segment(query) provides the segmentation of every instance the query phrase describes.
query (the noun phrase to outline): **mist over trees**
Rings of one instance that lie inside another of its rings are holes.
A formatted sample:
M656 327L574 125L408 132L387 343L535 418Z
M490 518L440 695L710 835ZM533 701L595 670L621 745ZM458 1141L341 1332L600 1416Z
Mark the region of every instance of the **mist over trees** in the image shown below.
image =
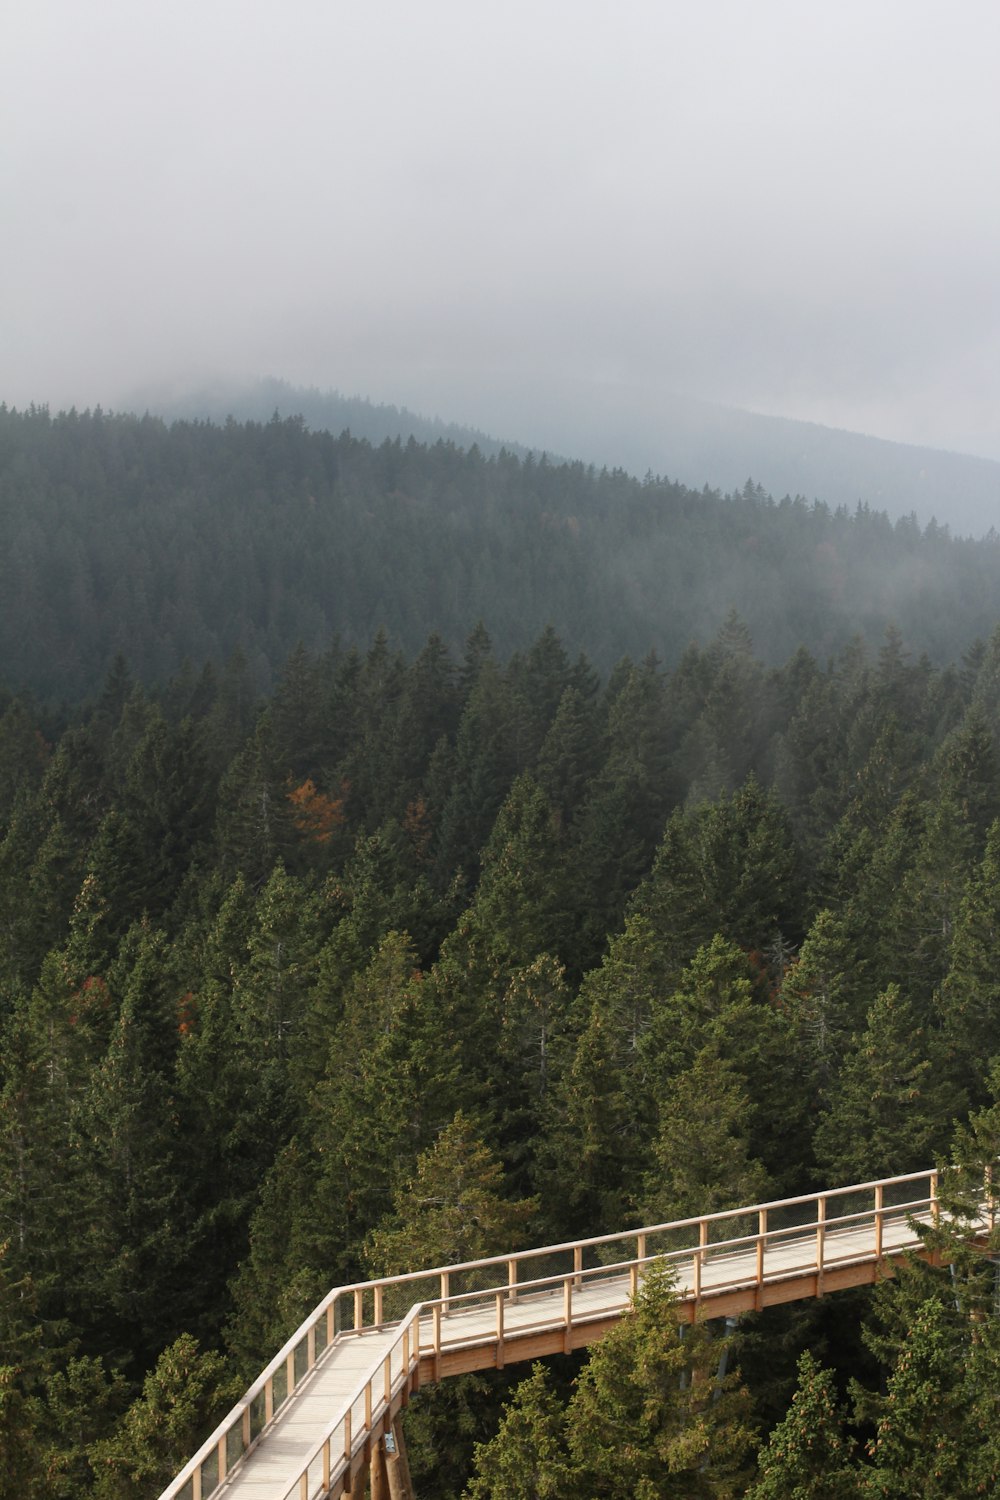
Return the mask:
M1 410L0 415L0 660L6 688L71 703L96 690L120 652L143 683L160 684L186 664L223 663L240 650L255 691L271 691L282 663L299 642L311 651L365 644L383 627L394 646L413 654L433 631L457 654L473 622L483 620L500 654L526 649L547 625L606 673L623 654L640 660L651 649L667 667L677 664L692 640L710 641L734 608L746 623L761 661L775 666L802 646L823 662L859 633L876 648L888 625L900 629L910 649L941 666L991 632L1000 600L1000 540L956 541L941 527L788 498L775 500L751 482L730 495L527 456L387 440L377 447L351 436L308 431L300 418L223 424L89 413Z

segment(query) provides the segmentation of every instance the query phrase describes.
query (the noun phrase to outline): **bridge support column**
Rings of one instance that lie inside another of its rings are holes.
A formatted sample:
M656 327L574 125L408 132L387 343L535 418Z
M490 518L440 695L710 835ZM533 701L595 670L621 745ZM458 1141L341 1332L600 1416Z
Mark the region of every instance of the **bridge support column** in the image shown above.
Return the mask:
M389 1484L386 1469L386 1457L383 1442L380 1438L374 1442L372 1446L369 1471L370 1500L390 1500Z
M390 1500L415 1500L402 1426L401 1418L397 1415L393 1422L391 1431L386 1440L386 1466ZM389 1450L389 1438L392 1442L392 1451Z

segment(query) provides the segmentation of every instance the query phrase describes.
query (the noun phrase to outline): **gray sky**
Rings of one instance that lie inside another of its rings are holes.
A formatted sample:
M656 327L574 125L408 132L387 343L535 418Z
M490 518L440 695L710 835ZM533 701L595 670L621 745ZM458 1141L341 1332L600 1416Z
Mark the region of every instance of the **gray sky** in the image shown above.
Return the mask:
M169 0L6 0L0 26L0 400L119 404L122 393L154 380L265 373L408 405L517 438L538 400L567 401L578 384L671 391L896 438L1000 457L1000 7L995 0L700 0L503 0L354 0Z

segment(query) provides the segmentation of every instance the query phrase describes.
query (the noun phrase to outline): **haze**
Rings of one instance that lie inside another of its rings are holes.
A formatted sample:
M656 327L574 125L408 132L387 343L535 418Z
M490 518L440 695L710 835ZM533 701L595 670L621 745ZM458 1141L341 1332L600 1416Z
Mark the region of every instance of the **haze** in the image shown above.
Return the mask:
M0 53L0 166L6 222L1 244L0 400L119 405L142 386L266 374L367 395L539 444L578 399L669 392L1000 459L1000 199L995 186L1000 147L1000 9L981 0L946 9L922 0L869 0L824 7L795 0L713 0L683 7L663 0L368 3L183 0L156 8L125 0L7 0Z

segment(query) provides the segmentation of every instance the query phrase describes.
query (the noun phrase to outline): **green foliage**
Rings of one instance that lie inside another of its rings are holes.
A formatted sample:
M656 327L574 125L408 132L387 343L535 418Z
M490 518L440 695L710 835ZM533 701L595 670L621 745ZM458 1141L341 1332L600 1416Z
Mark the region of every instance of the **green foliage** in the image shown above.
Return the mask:
M724 1372L725 1341L713 1337L705 1325L678 1325L670 1279L654 1267L644 1279L630 1313L596 1346L565 1408L561 1411L540 1368L521 1386L494 1439L476 1451L476 1473L466 1493L469 1500L497 1500L508 1495L543 1495L566 1500L578 1494L617 1500L738 1496L742 1494L753 1436L748 1396L736 1376Z
M959 1500L984 1492L979 1482L989 1474L988 1492L994 1490L1000 1475L996 1465L995 1413L996 1361L988 1360L990 1392L984 1404L982 1384L986 1363L955 1316L935 1298L918 1307L887 1383L885 1396L867 1401L877 1414L875 1434L868 1448L873 1462L870 1491L881 1498L911 1496L917 1489L930 1500Z
M413 1178L393 1196L393 1216L372 1231L365 1248L365 1257L372 1275L390 1275L423 1267L470 1261L520 1248L538 1206L537 1200L511 1201L503 1195L503 1169L469 1118L461 1111L442 1129L432 1147L418 1157Z
M807 1350L798 1361L799 1380L787 1417L776 1427L758 1456L759 1477L746 1493L746 1500L853 1500L866 1492L862 1479L853 1462L853 1441L844 1433L844 1415L838 1405L831 1372L822 1368Z
M479 1445L475 1451L475 1475L465 1492L466 1500L571 1500L575 1480L566 1449L565 1416L562 1404L550 1387L545 1367L536 1363L529 1378L521 1382L507 1406L498 1433L489 1443Z
M13 1475L64 1500L156 1487L128 1474L161 1461L138 1385L182 1329L206 1345L220 1339L250 1378L331 1285L366 1273L576 1237L929 1163L970 1101L978 1107L956 1140L962 1167L943 1176L940 1259L874 1294L884 1320L861 1351L844 1330L856 1312L759 1316L745 1362L765 1421L782 1417L800 1347L810 1342L847 1377L904 1392L903 1350L923 1375L907 1419L857 1471L892 1494L913 1480L902 1449L936 1440L917 1423L919 1391L940 1379L949 1482L991 1492L994 1283L968 1239L1000 1141L986 1060L996 1050L997 846L992 647L971 655L965 674L911 660L893 635L876 661L857 644L820 668L805 650L774 671L755 660L745 625L733 617L704 650L693 645L671 672L654 656L620 662L605 685L548 630L505 661L478 627L454 666L444 636L408 660L392 622L365 648L295 649L268 701L264 639L218 672L184 667L156 694L138 687L120 660L96 702L70 723L0 700L0 885L0 1236L9 1243L0 1290L1 1425ZM714 1385L722 1344L695 1328L676 1347L664 1312L659 1343L595 1358L569 1406L532 1385L475 1484L594 1493L735 1493L747 1455L695 1401ZM491 1443L507 1373L425 1390L407 1420L421 1489L444 1500L465 1485L471 1445ZM378 468L379 483L415 483L427 456L392 445L379 455L328 442L309 451ZM299 503L280 478L302 435L281 425L251 434L276 478L275 506ZM488 504L513 503L522 472L470 458L460 473ZM621 1416L629 1450L613 1458L602 1407ZM556 469L535 466L529 484L553 502ZM861 1401L862 1435L874 1437L885 1412ZM754 493L740 499L743 515L767 510ZM698 1442L723 1455L702 1469ZM545 1462L527 1459L533 1428Z
M948 1071L940 1042L934 1033L920 1025L913 1009L894 984L877 997L869 1013L867 1027L848 1056L828 1110L816 1131L816 1147L819 1160L837 1181L864 1181L896 1171L915 1170L941 1149L965 1100Z
M113 1435L94 1443L89 1454L96 1478L93 1493L96 1500L143 1500L182 1466L211 1429L213 1414L238 1395L221 1357L212 1351L200 1351L196 1340L184 1334L162 1353L154 1368L144 1380L141 1396L128 1408Z
M768 1200L771 1184L765 1167L750 1155L749 1135L753 1106L733 1063L720 1056L718 1046L711 1043L696 1054L690 1067L670 1078L660 1099L658 1130L653 1146L653 1163L640 1216L645 1223L664 1222Z

